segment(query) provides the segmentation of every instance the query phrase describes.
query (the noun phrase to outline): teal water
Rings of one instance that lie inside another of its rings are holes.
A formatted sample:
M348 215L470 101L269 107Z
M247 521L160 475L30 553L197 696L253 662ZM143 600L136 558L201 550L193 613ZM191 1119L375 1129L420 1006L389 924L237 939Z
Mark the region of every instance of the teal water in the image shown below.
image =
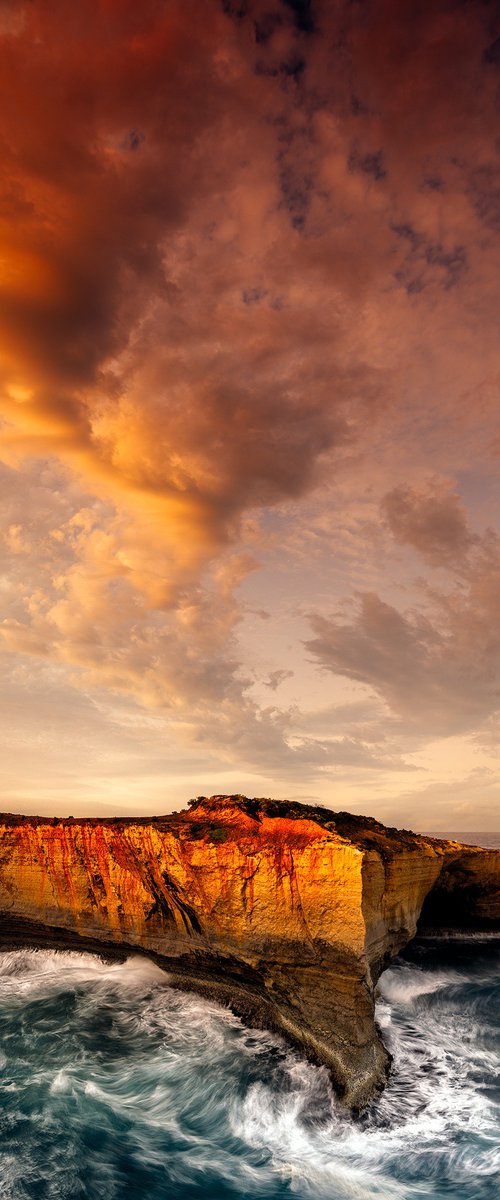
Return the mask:
M272 1035L248 1030L233 1015L208 1001L170 989L167 977L145 959L134 958L122 965L107 965L92 956L44 951L21 951L0 954L0 1194L3 1200L222 1200L323 1197L329 1200L446 1200L498 1200L500 1190L500 943L494 941L424 942L382 976L378 1010L380 1023L395 1058L391 1081L382 1098L357 1122L344 1114L332 1094L326 1072L308 1064Z

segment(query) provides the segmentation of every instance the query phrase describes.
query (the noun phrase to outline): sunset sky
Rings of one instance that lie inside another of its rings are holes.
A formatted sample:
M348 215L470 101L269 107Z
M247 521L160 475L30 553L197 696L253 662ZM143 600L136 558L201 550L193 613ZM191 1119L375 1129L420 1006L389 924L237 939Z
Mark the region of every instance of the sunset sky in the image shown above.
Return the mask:
M483 0L57 0L0 0L1 241L0 343L1 607L1 807L12 811L85 814L166 812L198 794L234 791L324 803L419 829L493 830L500 827L499 742L500 686L500 419L500 4Z

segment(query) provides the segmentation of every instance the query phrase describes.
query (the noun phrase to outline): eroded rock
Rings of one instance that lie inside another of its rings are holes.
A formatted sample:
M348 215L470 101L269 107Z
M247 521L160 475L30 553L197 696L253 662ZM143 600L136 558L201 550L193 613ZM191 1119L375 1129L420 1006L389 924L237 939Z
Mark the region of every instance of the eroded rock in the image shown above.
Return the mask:
M184 811L164 818L58 819L0 816L0 937L4 944L35 944L96 949L122 954L134 948L160 959L176 985L192 988L226 1002L250 1022L277 1029L315 1060L328 1066L338 1092L352 1108L362 1108L385 1083L389 1059L374 1022L374 986L381 971L414 936L424 902L427 922L435 926L500 925L500 853L387 829L371 819L305 806L234 797L202 798Z

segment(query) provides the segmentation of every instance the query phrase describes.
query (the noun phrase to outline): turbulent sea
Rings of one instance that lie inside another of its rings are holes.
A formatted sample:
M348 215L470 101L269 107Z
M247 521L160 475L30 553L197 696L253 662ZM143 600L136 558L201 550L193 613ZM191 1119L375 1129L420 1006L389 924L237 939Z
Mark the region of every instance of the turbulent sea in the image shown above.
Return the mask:
M332 1095L326 1071L308 1064L271 1034L249 1030L229 1012L204 999L173 990L160 969L138 956L113 966L85 954L27 950L0 953L0 1195L3 1200L259 1200L286 1197L355 1200L498 1200L500 1193L500 939L472 937L419 942L381 977L377 1018L394 1059L391 1080L383 1096L357 1121L347 1116Z

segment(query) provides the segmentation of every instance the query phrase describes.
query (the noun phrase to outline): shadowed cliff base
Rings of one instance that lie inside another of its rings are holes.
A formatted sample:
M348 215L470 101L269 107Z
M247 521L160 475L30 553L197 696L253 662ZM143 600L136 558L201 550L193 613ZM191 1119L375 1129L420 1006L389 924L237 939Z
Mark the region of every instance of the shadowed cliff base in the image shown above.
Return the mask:
M382 826L375 820L303 805L233 796L193 800L186 811L156 818L59 819L5 815L0 818L0 944L91 950L111 959L140 951L167 969L172 984L197 991L226 1003L249 1023L278 1030L310 1058L329 1067L337 1092L352 1109L359 1110L384 1086L390 1061L374 1021L374 988L381 972L415 935L418 923L433 929L500 929L500 851L469 847Z

